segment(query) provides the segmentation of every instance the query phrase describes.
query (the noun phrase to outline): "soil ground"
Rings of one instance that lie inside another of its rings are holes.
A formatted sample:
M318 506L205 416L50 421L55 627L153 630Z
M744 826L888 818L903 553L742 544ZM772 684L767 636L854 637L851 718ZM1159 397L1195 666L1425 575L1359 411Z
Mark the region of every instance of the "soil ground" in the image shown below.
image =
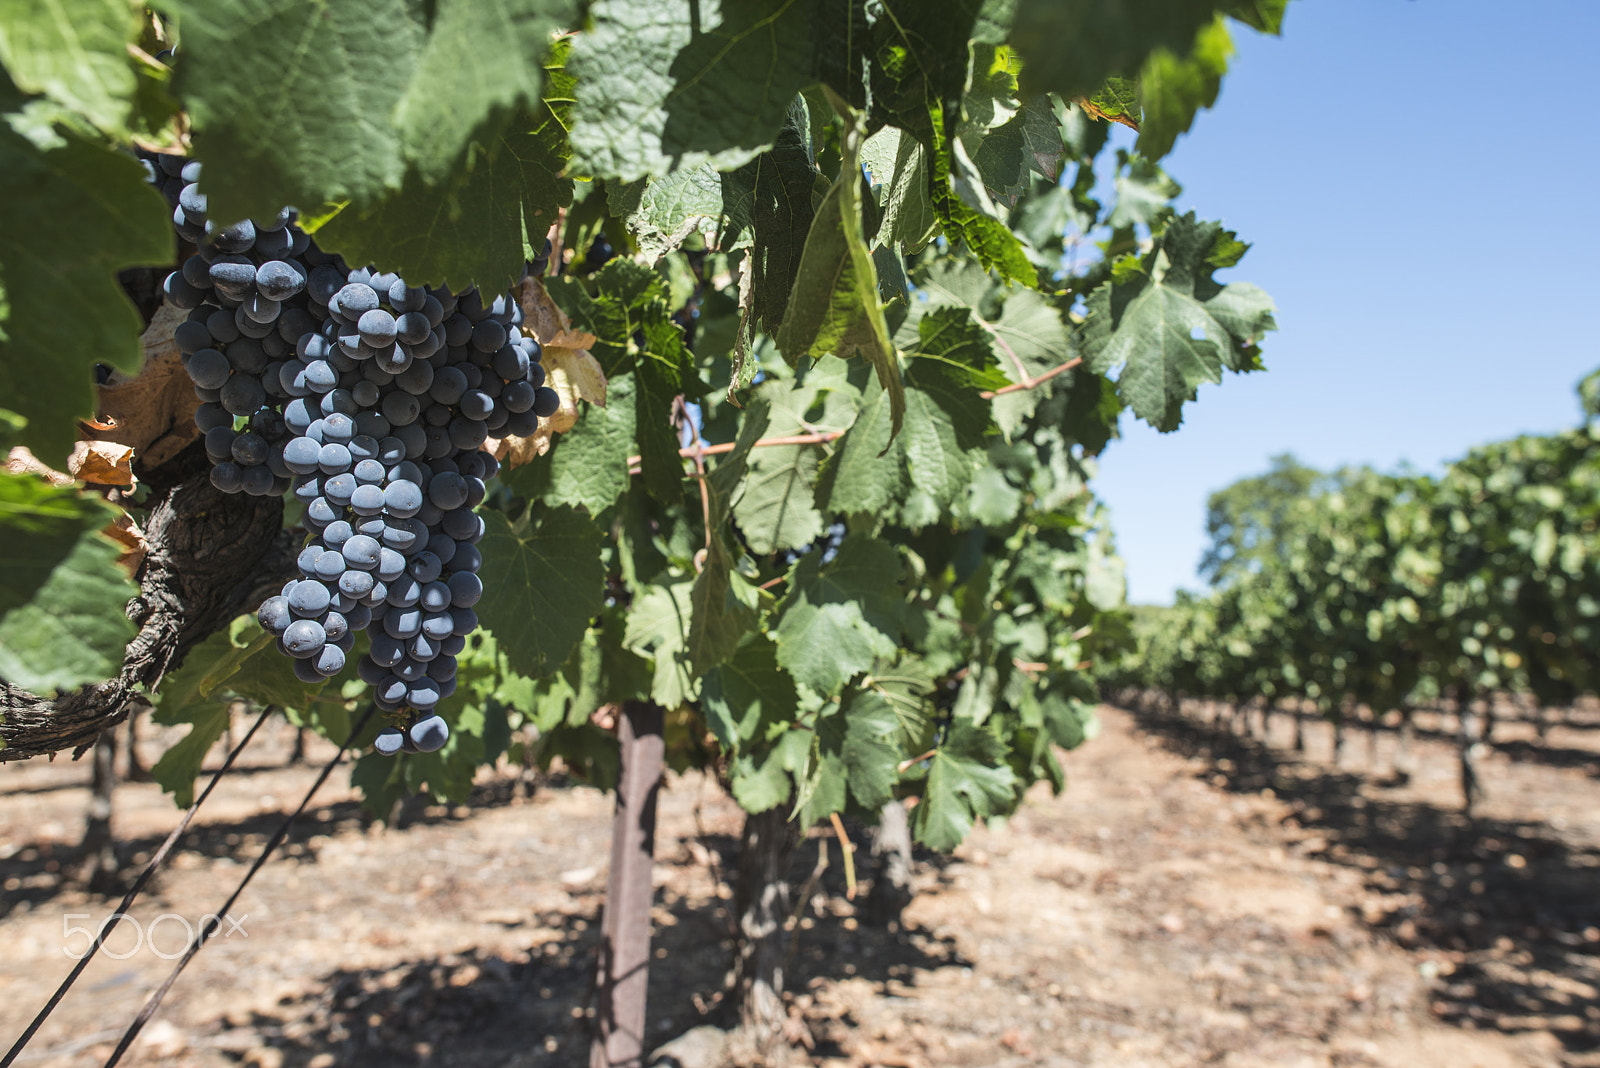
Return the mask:
M1392 736L1334 768L1326 727L1312 725L1306 755L1288 752L1288 720L1276 716L1270 745L1181 720L1103 707L1101 736L1064 758L1070 785L1058 798L1041 789L1010 822L978 830L952 857L918 856L918 893L898 931L870 927L845 897L837 841L814 835L795 855L795 878L804 880L825 847L833 860L802 912L789 981L797 1060L836 1068L1059 1065L1393 1066L1401 1068L1600 1065L1600 731L1559 727L1541 742L1523 725L1506 727L1483 765L1490 796L1473 824L1461 818L1449 739L1424 734L1420 771L1406 787L1387 785ZM123 1064L168 1066L525 1068L585 1064L590 991L611 805L594 791L547 781L525 800L511 778L486 775L467 806L420 808L403 831L367 823L338 771L231 911L233 919L184 974ZM143 936L123 929L90 968L16 1064L33 1068L99 1066L184 943L186 924L219 907L333 749L314 743L306 766L285 767L289 730L261 738L218 788L167 870L135 908ZM67 955L114 906L66 880L87 803L88 765L61 760L0 768L0 1034L8 1045L72 965ZM740 814L714 783L694 775L669 779L660 812L650 1027L653 1041L730 1019L721 984L730 946L727 885ZM135 861L161 841L179 815L153 784L125 784L117 789L117 834Z

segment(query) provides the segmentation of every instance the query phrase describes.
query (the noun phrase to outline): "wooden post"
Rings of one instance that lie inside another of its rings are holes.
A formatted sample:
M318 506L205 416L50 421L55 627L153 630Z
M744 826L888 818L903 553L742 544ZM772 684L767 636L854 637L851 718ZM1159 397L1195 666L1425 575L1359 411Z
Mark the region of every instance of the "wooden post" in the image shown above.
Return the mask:
M590 1059L590 1068L641 1068L643 1062L651 925L653 849L658 795L664 754L663 709L654 703L629 701L624 704L617 722L621 759L598 966L598 1012Z

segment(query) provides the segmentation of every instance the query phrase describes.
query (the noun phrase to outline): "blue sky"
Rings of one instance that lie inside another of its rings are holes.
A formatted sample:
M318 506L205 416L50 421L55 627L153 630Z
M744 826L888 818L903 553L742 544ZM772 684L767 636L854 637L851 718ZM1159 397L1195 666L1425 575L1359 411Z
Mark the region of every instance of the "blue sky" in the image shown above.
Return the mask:
M1364 462L1387 470L1405 461L1430 471L1482 441L1567 428L1578 422L1575 381L1600 364L1592 321L1600 314L1600 95L1595 82L1600 6L1592 0L1529 0L1521 5L1470 0L1295 0L1280 39L1236 28L1237 54L1215 110L1203 113L1164 165L1185 186L1179 208L1222 220L1255 247L1224 279L1250 281L1268 290L1278 305L1279 332L1265 339L1266 372L1203 387L1178 433L1162 436L1128 416L1102 459L1096 490L1108 504L1134 603L1168 603L1178 587L1198 588L1206 495L1288 451L1318 467Z

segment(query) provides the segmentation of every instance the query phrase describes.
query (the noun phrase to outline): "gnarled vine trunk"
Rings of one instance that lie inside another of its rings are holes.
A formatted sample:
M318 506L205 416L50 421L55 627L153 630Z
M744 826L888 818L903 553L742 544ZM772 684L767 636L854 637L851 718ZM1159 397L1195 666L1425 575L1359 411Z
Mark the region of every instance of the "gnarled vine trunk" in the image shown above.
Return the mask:
M787 806L778 806L758 814L747 814L741 835L734 899L739 932L734 969L734 982L744 1040L762 1057L772 1057L783 1043L787 1015L783 1001L786 948L785 925L792 909L792 892L788 876L788 864L800 839L798 823L789 819Z
M125 720L141 685L150 686L179 665L186 653L293 575L293 536L283 529L281 498L223 494L210 485L204 453L197 443L159 471L181 464L194 469L176 483L156 490L142 522L149 547L137 577L142 591L128 606L129 617L142 628L126 648L123 665L117 677L52 698L33 694L0 679L0 763L72 749L75 758L94 744L101 733Z
M116 888L121 866L116 847L112 822L116 769L117 738L115 729L107 729L101 733L94 746L92 769L91 795L80 852L82 858L79 879L96 893L109 893Z
M867 922L880 926L899 928L904 910L913 898L911 883L912 845L908 814L903 802L891 799L880 811L879 823L874 833L872 847L876 870L867 903Z

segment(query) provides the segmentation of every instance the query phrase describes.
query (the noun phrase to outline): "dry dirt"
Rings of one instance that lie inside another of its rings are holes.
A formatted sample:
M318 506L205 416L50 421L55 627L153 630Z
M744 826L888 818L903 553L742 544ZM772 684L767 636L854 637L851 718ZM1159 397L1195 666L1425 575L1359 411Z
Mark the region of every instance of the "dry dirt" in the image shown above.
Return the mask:
M1312 727L1308 756L1155 716L1102 708L1102 735L1064 758L1070 785L1059 798L1040 790L1011 822L978 831L952 858L918 857L918 894L898 932L868 927L845 896L836 841L813 836L794 857L802 879L826 846L833 860L802 916L791 976L793 1029L802 1062L833 1066L1230 1065L1480 1068L1600 1065L1600 782L1600 731L1556 729L1543 744L1513 726L1485 762L1490 800L1472 825L1458 815L1452 750L1441 737L1424 740L1421 773L1404 789L1383 785L1392 738L1342 771L1330 765L1326 730ZM245 890L223 932L194 960L123 1065L284 1068L381 1065L504 1068L585 1064L590 982L608 843L609 803L594 791L547 782L524 801L510 779L486 776L469 806L422 808L404 831L367 825L337 772L277 855ZM124 929L92 965L16 1065L57 1068L100 1065L183 944L185 926L221 905L332 748L313 745L310 766L284 767L288 730L264 738L218 789L170 867L135 909L143 937ZM66 954L114 904L72 888L62 875L82 826L88 766L61 761L0 768L0 1031L7 1046L73 964ZM721 984L729 946L725 885L740 815L713 784L697 776L670 779L661 804L650 1030L657 1042L728 1017ZM154 785L118 788L118 833L137 860L167 834L178 814Z

